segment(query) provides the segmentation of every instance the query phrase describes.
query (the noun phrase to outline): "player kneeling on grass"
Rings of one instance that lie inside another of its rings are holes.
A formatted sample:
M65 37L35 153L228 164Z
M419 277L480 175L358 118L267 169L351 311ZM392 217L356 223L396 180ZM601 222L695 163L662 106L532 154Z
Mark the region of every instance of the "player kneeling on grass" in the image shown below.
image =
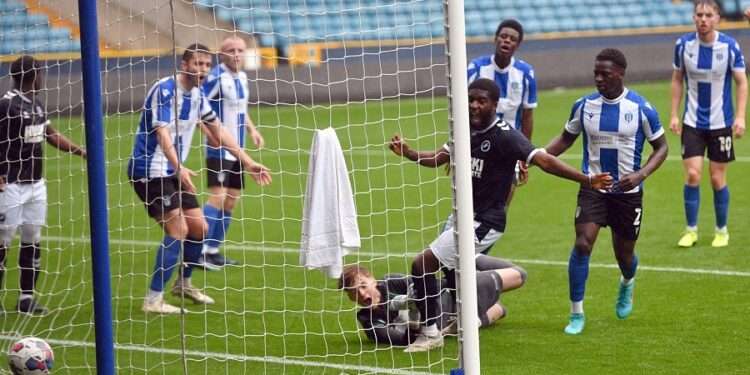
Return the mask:
M46 183L42 175L44 140L55 148L86 158L86 151L66 138L51 126L37 95L42 88L43 77L41 65L32 56L21 56L9 66L14 88L6 93L0 100L0 285L5 271L6 253L16 233L20 227L20 252L19 257L20 295L16 308L18 312L36 315L45 315L48 309L33 299L34 289L41 271L41 229L45 225L47 209L47 194Z
M469 107L471 132L472 184L475 237L475 252L479 253L489 248L499 239L504 231L506 222L505 201L514 178L516 164L518 160L537 165L548 173L578 182L584 186L596 189L608 189L612 180L608 173L592 175L583 174L540 149L535 149L528 139L510 125L496 117L496 107L499 97L499 89L493 81L488 79L478 79L469 85ZM412 264L412 275L415 279L416 302L423 320L418 338L405 350L409 352L423 351L442 346L443 340L436 324L439 314L439 286L435 274L441 267L451 270L455 268L458 256L453 231L443 231L433 243L415 258ZM422 165L437 167L451 160L447 145L433 152L418 152L413 150L398 136L394 136L390 145L392 151Z
M199 86L210 69L211 57L206 46L194 43L185 50L176 79L171 76L159 80L148 92L137 133L133 153L129 161L127 173L138 197L144 202L148 212L164 229L165 235L157 253L154 273L151 280L150 289L143 305L144 312L169 313L180 313L182 309L164 302L163 289L178 264L181 249L186 264L181 275L171 292L175 295L186 297L200 304L211 304L215 301L190 283L192 270L200 258L203 239L208 227L195 195L195 188L190 178L197 174L181 164L187 159L194 130L199 123L205 124L201 128L209 138L219 141L225 149L241 161L243 167L260 186L271 183L270 172L266 167L253 161L221 125Z
M381 280L376 280L367 268L357 265L350 265L345 267L339 282L339 288L345 291L349 299L362 307L357 314L357 318L369 339L377 344L405 346L411 344L416 338L420 328L419 324L420 318L415 304L414 285L414 277L400 274L388 274ZM524 269L504 260L480 254L476 257L477 272L478 307L480 326L485 327L506 316L506 309L499 301L501 293L519 288L525 283L526 273ZM444 334L456 334L456 316L455 297L450 288L442 288L440 298L441 316L437 323ZM443 280L444 284L454 284L447 280Z

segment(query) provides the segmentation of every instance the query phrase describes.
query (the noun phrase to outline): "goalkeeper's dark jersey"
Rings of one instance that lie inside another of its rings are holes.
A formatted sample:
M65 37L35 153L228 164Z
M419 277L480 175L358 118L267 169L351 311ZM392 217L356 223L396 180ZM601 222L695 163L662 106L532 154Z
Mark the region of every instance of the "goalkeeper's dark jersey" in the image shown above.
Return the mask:
M0 175L9 183L31 183L41 180L43 164L43 144L46 139L46 128L48 121L42 106L38 102L27 97L17 90L10 90L0 100Z
M497 119L493 124L482 130L471 132L471 164L475 221L479 221L500 232L504 232L506 222L505 203L514 178L516 164L518 160L527 162L534 149L532 145L523 135L506 122Z

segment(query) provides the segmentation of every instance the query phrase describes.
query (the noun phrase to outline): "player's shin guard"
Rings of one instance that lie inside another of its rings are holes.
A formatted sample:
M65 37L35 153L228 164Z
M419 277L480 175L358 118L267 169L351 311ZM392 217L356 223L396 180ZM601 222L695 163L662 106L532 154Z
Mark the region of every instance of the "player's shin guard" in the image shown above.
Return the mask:
M206 253L218 251L217 250L223 239L223 235L219 238L217 238L218 234L224 232L222 229L223 225L222 210L207 203L204 207L204 216L208 225L208 230L203 245L203 252Z
M629 280L634 278L635 276L638 265L638 257L634 254L632 258L632 262L630 264L626 264L618 262L618 265L621 271L622 276L624 280Z
M20 278L20 287L22 295L32 296L41 270L41 251L38 243L34 244L26 243L21 243L19 258Z
M589 256L580 254L574 247L569 258L568 274L569 272L569 289L571 302L579 302L584 300L586 281L587 280L589 268Z
M202 242L204 241L194 240L189 238L184 241L184 260L186 264L182 272L182 279L189 279L192 275L192 271L195 264L198 263L202 250Z
M177 240L166 234L157 252L154 273L152 276L150 288L153 291L159 292L163 291L165 284L170 279L179 260L180 252L182 241Z
M684 185L684 202L685 212L687 224L690 227L697 227L697 220L700 203L700 190L699 186Z
M714 190L714 204L716 220L716 228L721 229L726 228L727 223L730 195L729 191L728 186L726 186L719 190Z
M439 287L438 282L434 273L430 273L420 276L415 276L414 281L415 295L417 300L416 303L425 326L430 326L436 323L440 315L439 306Z

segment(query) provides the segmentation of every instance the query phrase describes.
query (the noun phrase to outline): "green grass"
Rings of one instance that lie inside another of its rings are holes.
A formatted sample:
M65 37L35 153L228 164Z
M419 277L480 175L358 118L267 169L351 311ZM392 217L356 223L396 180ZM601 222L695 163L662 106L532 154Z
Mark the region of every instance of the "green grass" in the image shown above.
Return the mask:
M266 150L251 153L274 171L274 183L265 189L250 185L235 212L226 252L244 266L213 273L196 272L195 283L203 285L218 303L206 309L187 303L190 313L183 318L146 315L139 310L162 231L146 214L123 173L131 148L138 114L128 113L106 118L110 217L111 259L116 342L124 347L117 351L118 374L175 374L183 372L182 349L212 354L188 353L184 364L191 374L340 374L369 373L364 367L404 369L408 372L446 373L456 365L457 341L449 338L444 349L427 354L407 355L399 348L374 347L357 330L353 306L319 271L306 271L298 266L302 205L312 130L333 126L339 135L350 169L362 238L362 252L348 257L347 262L362 261L377 273L407 272L411 259L407 254L422 250L435 236L451 208L450 178L441 170L426 169L392 156L384 145L394 132L402 133L417 149L436 149L448 138L446 99L401 99L324 107L287 106L256 108L251 114L267 139ZM731 247L717 251L709 246L713 225L712 193L706 179L703 184L699 245L687 251L674 246L683 227L682 174L677 136L668 133L671 160L646 181L644 223L637 247L643 268L639 273L634 314L627 321L616 320L613 309L618 272L613 268L592 267L589 278L586 298L587 328L582 337L567 337L561 332L568 315L566 260L573 242L573 216L577 186L532 170L530 183L516 192L505 235L493 250L493 255L515 259L530 272L526 287L502 297L510 315L496 326L481 331L482 374L629 374L740 373L747 370L747 291L750 286L749 232L750 198L743 190L750 182L750 147L745 139L735 142L738 161L731 166L729 176L732 198L730 215ZM40 297L53 310L44 318L30 318L10 312L0 316L2 336L35 335L52 341L57 358L56 374L94 373L95 351L80 342L94 343L94 335L85 164L79 159L48 148L46 167L50 203ZM573 100L590 90L543 91L535 117L534 143L543 145L560 132ZM669 92L666 82L632 86L654 103L666 122ZM17 296L17 254L12 250L1 304L11 311ZM591 261L595 264L614 264L608 230L602 230ZM83 140L81 118L55 118L53 124L76 140ZM647 270L645 266L671 268L742 271L745 276ZM197 138L188 166L200 170L202 157ZM580 155L580 141L568 153ZM576 167L580 161L574 156L565 160Z

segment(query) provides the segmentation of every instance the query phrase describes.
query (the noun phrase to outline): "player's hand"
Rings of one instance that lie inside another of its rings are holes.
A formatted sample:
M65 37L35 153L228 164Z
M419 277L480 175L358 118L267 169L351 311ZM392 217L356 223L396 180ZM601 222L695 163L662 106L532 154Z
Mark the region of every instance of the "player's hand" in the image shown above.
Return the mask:
M744 16L750 20L750 7L749 7L744 10Z
M390 142L389 147L395 154L402 157L406 155L410 150L409 144L401 138L399 134L395 134L392 138Z
M745 121L743 118L736 118L734 123L733 126L734 133L737 138L742 138L742 137L745 133L746 128ZM747 9L750 10L750 8Z
M0 192L3 192L5 189L7 185L6 180L4 176L0 176Z
M269 169L263 165L254 161L245 167L245 171L249 173L253 179L258 185L263 186L270 184L272 182L272 178Z
M183 166L179 170L179 176L182 186L184 190L191 193L195 193L196 189L191 179L192 177L197 176L197 173Z
M673 116L670 121L670 129L674 134L679 135L681 134L681 125L679 117Z
M626 175L621 178L618 182L613 185L611 191L617 193L621 193L629 191L637 187L645 178L643 174L639 172L635 172Z
M605 173L597 174L590 177L590 188L598 190L608 190L612 187L613 179L608 171Z
M250 135L253 142L257 149L259 150L263 148L265 143L263 137L257 129L253 128L251 131Z
M518 161L517 164L518 164L517 185L518 186L524 185L528 182L529 174L528 169L528 165L523 161Z
M79 156L85 160L87 159L87 153L85 149L79 149Z

